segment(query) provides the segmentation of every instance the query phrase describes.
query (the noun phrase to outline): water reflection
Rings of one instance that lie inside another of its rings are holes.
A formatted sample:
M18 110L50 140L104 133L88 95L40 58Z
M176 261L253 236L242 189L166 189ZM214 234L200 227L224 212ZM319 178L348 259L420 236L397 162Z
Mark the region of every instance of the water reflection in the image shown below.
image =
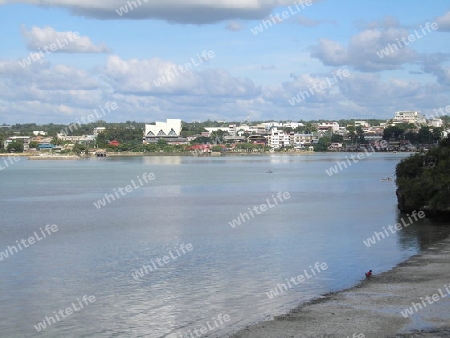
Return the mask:
M450 222L439 222L424 218L418 220L407 226L403 226L401 230L397 232L398 234L398 240L401 248L406 250L409 249L423 250L436 243L446 238L450 235ZM403 213L398 213L396 222L402 224L402 218L405 224L409 224L408 217L409 214Z
M182 162L182 158L184 157L178 156L143 156L142 159L143 163L147 165L180 165Z

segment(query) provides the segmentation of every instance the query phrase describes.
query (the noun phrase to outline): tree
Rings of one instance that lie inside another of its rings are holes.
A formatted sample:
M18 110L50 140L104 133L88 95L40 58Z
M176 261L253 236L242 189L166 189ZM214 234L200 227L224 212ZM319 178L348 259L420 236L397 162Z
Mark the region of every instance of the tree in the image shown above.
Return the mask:
M365 143L364 132L361 126L358 126L356 129L357 139L360 144L364 144Z
M211 132L210 138L215 142L213 143L219 143L223 142L223 137L228 134L228 133L220 129L219 130Z
M213 140L209 137L201 136L196 138L190 143L195 144L205 144L213 142L211 141Z
M383 139L388 141L393 139L397 141L404 136L405 132L405 130L401 125L398 125L394 126L390 126L384 129L383 134Z
M58 145L62 144L62 141L60 140L55 136L54 138L53 136L51 143L54 145Z
M433 135L429 127L421 127L419 130L417 137L419 143L426 144L431 144L433 140Z
M15 140L8 144L7 148L8 152L23 152L24 150L24 144L21 142Z
M159 138L157 142L158 145L164 147L162 146L166 146L168 143L166 142L168 141L162 138Z
M343 136L338 134L333 134L330 141L333 143L343 143Z
M355 143L357 139L356 129L355 126L351 125L347 127L347 132L350 139L352 143Z
M79 144L75 144L72 150L72 151L78 155L80 155L82 152L87 153L88 149L85 145Z
M433 128L432 134L432 138L434 142L435 143L439 142L442 138L443 128Z
M106 131L98 134L96 138L96 143L99 148L105 148L108 142L107 132Z
M331 145L331 138L328 136L324 136L319 139L318 143L314 145L314 151L327 151L329 146Z
M450 176L448 175L450 168L450 139L446 138L440 142L439 147L430 150L424 154L417 154L401 161L396 168L396 177L398 205L399 209L404 212L409 212L423 210L430 216L443 216L450 219Z
M29 144L29 148L38 148L36 147L40 144L39 143L35 141L31 141Z
M304 129L304 133L309 134L310 134L317 131L317 127L311 123L309 122L305 124Z

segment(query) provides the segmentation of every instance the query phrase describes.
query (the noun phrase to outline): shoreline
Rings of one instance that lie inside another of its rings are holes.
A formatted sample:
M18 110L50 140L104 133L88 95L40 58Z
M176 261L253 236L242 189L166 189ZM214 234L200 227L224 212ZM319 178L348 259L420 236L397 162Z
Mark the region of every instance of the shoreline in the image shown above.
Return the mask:
M304 337L405 337L413 335L417 337L450 337L450 295L445 287L450 288L450 238L446 238L388 271L375 275L368 280L364 280L350 288L326 294L297 307L286 314L278 316L271 320L262 322L242 329L227 337L234 338ZM412 306L412 302L422 304L422 298L426 304L405 319L401 312ZM438 294L440 289L444 294L439 300L431 304L425 302L426 297Z
M300 156L307 155L330 154L339 154L337 153L347 154L356 153L351 151L335 151L313 152L305 151L303 152L266 152L262 153L242 152L235 152L223 153L219 155L201 155L195 156L190 152L170 152L166 153L162 152L148 152L144 153L140 152L122 152L118 153L114 152L109 152L106 157L132 157L143 156L141 157L150 156L175 156L198 157L219 157L242 156L266 156L281 155ZM55 159L67 157L76 157L80 159L98 158L94 155L90 156L83 156L64 154L63 155L57 154L45 154L27 153L0 153L0 157L30 157L37 158L42 157L48 159ZM378 154L390 154L394 155L403 154L407 154L412 155L412 152L374 152Z

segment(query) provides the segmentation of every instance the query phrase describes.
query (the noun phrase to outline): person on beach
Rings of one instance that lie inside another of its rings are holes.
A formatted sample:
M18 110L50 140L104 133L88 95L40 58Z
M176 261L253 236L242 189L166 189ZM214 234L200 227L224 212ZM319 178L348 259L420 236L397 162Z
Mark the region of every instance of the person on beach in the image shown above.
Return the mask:
M369 271L365 273L366 278L370 278L372 275L372 270L369 270Z

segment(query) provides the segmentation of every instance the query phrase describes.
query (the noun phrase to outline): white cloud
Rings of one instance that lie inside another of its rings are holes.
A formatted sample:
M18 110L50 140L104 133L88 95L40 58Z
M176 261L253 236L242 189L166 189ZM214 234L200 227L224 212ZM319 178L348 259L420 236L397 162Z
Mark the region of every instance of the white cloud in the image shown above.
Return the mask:
M317 20L310 19L306 17L301 15L297 15L295 19L295 22L300 25L302 26L311 27L319 25L321 22Z
M314 27L323 24L332 24L336 25L337 24L336 21L328 20L317 20L311 19L301 15L296 15L294 22L298 24L299 25L307 27Z
M442 53L433 53L435 54L424 55L422 62L422 70L426 73L434 75L437 79L437 82L443 85L450 86L450 67L443 65L450 60L450 55Z
M439 27L438 29L441 31L450 31L450 11L448 12L447 12L442 16L437 18L436 21Z
M274 65L262 65L261 68L261 70L275 70L276 68L276 66Z
M98 19L124 19L128 20L139 19L161 19L171 22L204 24L217 22L225 20L233 20L237 19L252 20L262 19L268 15L275 8L280 6L292 4L292 1L284 0L189 0L188 2L184 0L131 0L127 1L123 0L107 0L94 2L86 0L6 0L7 3L25 3L40 6L65 8L75 15L90 17ZM120 16L116 10L127 5L127 12L122 11ZM128 3L135 3L130 8Z
M244 29L244 25L239 22L235 21L232 21L228 23L226 29L230 31L236 32L237 31L242 31L240 30Z
M33 26L29 32L23 24L21 27L21 33L26 42L27 48L33 51L45 50L50 52L61 53L109 53L109 49L105 44L95 45L87 36L79 36L79 32L72 32L68 31L64 32L58 32L53 28L48 26L41 28Z
M192 70L179 70L179 66L171 62L155 58L144 60L133 59L129 60L122 60L119 56L115 56L108 57L104 73L105 78L116 92L152 95L200 95L219 96L242 97L251 97L259 95L260 89L249 79L234 78L227 72L223 70L215 70L211 69L201 70L202 66L198 60L191 61Z
M361 71L377 71L399 69L403 64L415 61L419 59L419 54L407 46L403 46L385 56L380 58L378 54L381 50L388 48L390 44L396 44L403 37L408 37L409 34L407 30L400 28L388 28L383 30L375 29L367 29L352 37L347 48L337 42L327 39L320 39L318 45L312 47L311 56L320 59L325 65L338 66L347 65Z

